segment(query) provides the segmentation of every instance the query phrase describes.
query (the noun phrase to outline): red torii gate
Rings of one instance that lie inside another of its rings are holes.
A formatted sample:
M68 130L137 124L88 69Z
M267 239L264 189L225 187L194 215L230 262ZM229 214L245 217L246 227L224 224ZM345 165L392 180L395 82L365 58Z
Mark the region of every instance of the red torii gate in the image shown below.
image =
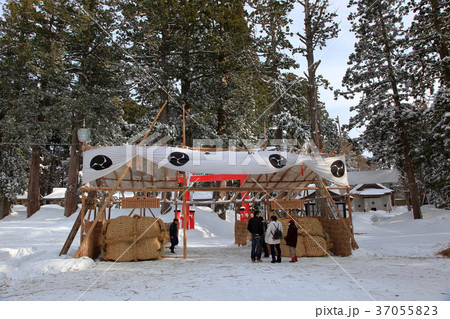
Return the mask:
M191 175L188 181L192 183L197 182L218 181L233 180L240 180L241 185L246 179L248 175L242 174L212 174L208 175ZM188 223L186 223L188 229L194 229L194 214L190 212L189 208L190 204L185 204L185 212L189 212ZM246 216L250 216L250 203L242 203L242 207L245 208L243 212L240 212L246 215L241 215L241 220L245 220ZM179 183L184 183L184 185L187 185L187 180L184 179L184 175L179 174L178 179ZM175 218L182 219L185 214L182 215L179 211L175 211ZM185 197L185 201L190 201L190 192L186 191L184 195ZM242 192L241 194L246 200L249 196L248 193ZM185 223L181 222L183 223L179 223L181 229Z

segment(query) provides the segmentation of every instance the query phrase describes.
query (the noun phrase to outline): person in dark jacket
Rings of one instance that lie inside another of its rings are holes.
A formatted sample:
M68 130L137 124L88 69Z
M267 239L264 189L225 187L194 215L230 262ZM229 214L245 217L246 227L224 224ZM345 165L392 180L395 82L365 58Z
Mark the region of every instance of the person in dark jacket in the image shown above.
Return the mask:
M247 229L252 235L252 239L251 258L252 262L262 262L261 258L262 248L262 237L264 236L264 232L263 223L260 218L260 214L258 210L254 212L254 217L251 218L248 223Z
M179 242L178 237L178 224L179 220L175 218L169 228L169 232L171 245L170 247L171 253L175 253L174 250L175 246L178 245Z
M285 238L286 243L289 247L289 250L291 258L290 262L297 262L296 249L297 241L298 237L297 228L293 219L292 218L289 222L289 226L288 228L287 235Z
M265 236L261 236L262 242L261 242L264 253L264 257L267 258L270 256L268 247L265 241ZM260 220L261 220L263 224L263 228L264 232L264 234L267 228L267 225L262 216L260 216Z

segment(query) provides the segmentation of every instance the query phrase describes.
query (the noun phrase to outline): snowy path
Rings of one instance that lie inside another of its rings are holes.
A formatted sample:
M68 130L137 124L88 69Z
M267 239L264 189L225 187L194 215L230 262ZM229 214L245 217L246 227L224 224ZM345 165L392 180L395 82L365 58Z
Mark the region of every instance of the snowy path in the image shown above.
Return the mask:
M427 207L424 220L412 220L411 214L400 212L393 214L382 213L354 214L355 231L362 234L355 236L360 248L348 257L301 258L300 262L291 264L286 257L281 264L271 264L267 258L261 263L250 263L250 247L239 247L233 244L234 224L229 217L225 222L205 208L197 208L196 229L188 231L188 259L182 259L182 246L177 247L175 256L167 252L163 260L120 263L94 261L89 258L73 259L79 240L77 236L67 256L58 257L59 253L76 217L64 218L61 206L49 205L27 220L23 206L16 208L16 213L0 221L0 300L17 301L131 300L166 301L261 301L266 300L321 301L433 301L450 300L450 258L436 257L435 253L447 247L450 242L450 216L448 212Z
M281 264L272 264L266 259L261 264L253 264L249 262L247 247L197 247L188 249L188 259L182 259L180 247L176 256L172 255L159 261L147 261L132 263L97 262L95 267L84 270L48 274L29 280L14 280L0 286L0 294L6 300L147 300L153 301L232 300L375 300L444 300L449 286L448 260L441 258L437 260L432 258L370 257L345 257L303 258L296 264L289 263L286 257Z

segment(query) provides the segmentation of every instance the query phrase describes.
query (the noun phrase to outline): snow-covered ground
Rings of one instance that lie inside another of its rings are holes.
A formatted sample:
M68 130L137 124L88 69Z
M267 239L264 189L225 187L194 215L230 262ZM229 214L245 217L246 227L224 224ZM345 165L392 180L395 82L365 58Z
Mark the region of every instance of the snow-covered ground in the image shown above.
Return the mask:
M166 253L163 260L119 263L107 262L86 258L72 259L80 243L78 235L68 254L60 257L59 253L77 216L63 217L63 208L56 205L47 205L28 220L24 206L15 206L13 214L0 221L0 299L7 301L72 301L76 300L95 301L101 300L116 301L134 300L161 301L348 301L435 301L450 300L450 259L435 254L450 246L450 212L427 206L422 206L424 219L415 221L405 207L396 207L393 213L382 212L354 213L353 220L359 248L349 257L335 257L301 258L298 263L289 263L286 257L281 264L271 264L268 259L256 264L250 262L250 248L234 245L234 213L228 212L226 221L220 219L208 208L196 207L195 230L187 230L187 259L183 259L182 236L175 254ZM162 217L165 222L170 222L174 215L169 214Z

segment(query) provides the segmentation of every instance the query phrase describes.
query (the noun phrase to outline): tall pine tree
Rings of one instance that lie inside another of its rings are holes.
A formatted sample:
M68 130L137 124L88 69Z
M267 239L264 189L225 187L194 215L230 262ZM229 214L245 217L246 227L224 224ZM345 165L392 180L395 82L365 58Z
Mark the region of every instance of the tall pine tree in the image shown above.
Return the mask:
M2 41L5 46L2 59L2 81L6 89L4 93L7 98L3 100L4 119L8 123L8 127L15 126L14 135L9 132L3 134L2 139L21 143L22 154L29 154L28 189L27 215L30 216L40 209L40 188L41 159L45 151L45 146L58 122L58 110L64 104L62 95L58 93L60 87L65 87L68 80L64 72L64 49L61 39L64 28L64 24L55 10L59 1L19 1L9 0L5 6L4 19L2 23ZM19 155L17 161L21 160Z
M291 54L287 54L294 49L289 38L292 34L290 28L292 21L288 16L293 9L294 5L294 0L285 0L281 1L275 0L249 0L248 4L250 8L249 21L254 33L254 49L258 56L261 62L258 68L260 79L265 83L270 100L268 107L271 108L271 117L270 121L276 128L272 137L278 140L283 139L283 128L280 124L281 117L283 111L280 100L286 92L286 88L283 84L282 76L282 72L298 67Z
M124 84L126 78L122 61L122 51L116 47L113 36L115 30L114 17L111 8L105 5L104 1L94 0L88 0L81 3L74 1L65 2L60 8L60 13L66 15L67 28L64 33L65 57L65 73L71 78L66 90L64 107L62 117L67 128L66 133L71 145L70 164L67 180L65 215L69 216L75 212L78 206L79 173L81 157L81 144L77 136L78 129L84 124L91 129L94 143L117 143L121 141L122 111L118 102L121 97L127 97Z
M307 70L304 72L307 79L307 97L310 116L311 136L317 147L321 150L323 148L321 124L320 109L318 91L319 86L328 86L327 81L317 74L317 70L320 64L320 60L316 61L315 54L316 50L321 50L325 47L328 40L337 37L339 30L339 26L334 20L338 15L333 12L329 12L329 0L298 0L298 3L303 7L304 17L304 28L303 33L297 33L301 43L301 47L297 49L305 58L307 62Z
M404 171L407 179L411 199L414 218L422 218L420 207L420 202L414 167L413 148L409 136L413 123L411 114L417 113L417 109L413 105L408 104L409 94L407 87L408 78L401 62L407 48L405 40L405 32L402 20L407 11L402 1L394 0L351 0L350 5L356 7L356 12L349 16L352 26L352 31L356 33L357 40L354 53L350 55L349 60L350 67L346 72L343 82L349 94L360 93L362 96L358 104L351 109L359 113L350 120L350 127L360 127L365 125L365 131L362 137L366 148L373 152L382 161L393 157L396 165Z
M410 87L415 100L424 106L423 125L420 131L424 132L419 153L421 157L421 168L423 183L427 191L428 199L437 205L444 206L449 206L450 187L448 181L448 173L450 166L448 162L450 145L450 119L447 115L450 102L450 58L449 53L450 31L450 8L448 0L414 0L409 3L415 15L408 33L408 39L413 48L406 57L405 62L410 78Z

